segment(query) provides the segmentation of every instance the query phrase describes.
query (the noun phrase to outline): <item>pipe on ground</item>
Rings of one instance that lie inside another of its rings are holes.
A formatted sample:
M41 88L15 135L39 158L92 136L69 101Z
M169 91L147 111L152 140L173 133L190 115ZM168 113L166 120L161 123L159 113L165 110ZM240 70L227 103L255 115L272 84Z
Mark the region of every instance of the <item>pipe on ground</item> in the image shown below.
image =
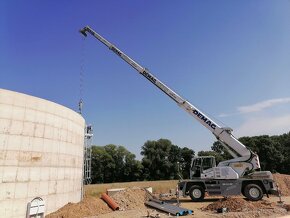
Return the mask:
M117 203L110 197L105 193L104 192L101 196L102 199L115 211L115 210L119 210L119 207Z

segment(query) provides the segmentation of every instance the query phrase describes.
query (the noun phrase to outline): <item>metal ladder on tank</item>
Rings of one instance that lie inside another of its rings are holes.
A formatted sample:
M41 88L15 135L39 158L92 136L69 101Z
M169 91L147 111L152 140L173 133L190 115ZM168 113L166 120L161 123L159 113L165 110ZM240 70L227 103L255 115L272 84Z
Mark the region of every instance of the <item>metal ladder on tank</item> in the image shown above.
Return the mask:
M85 135L84 152L84 167L83 184L86 185L91 183L92 182L91 175L91 169L92 151L92 144L93 130L91 125L87 125L85 129Z

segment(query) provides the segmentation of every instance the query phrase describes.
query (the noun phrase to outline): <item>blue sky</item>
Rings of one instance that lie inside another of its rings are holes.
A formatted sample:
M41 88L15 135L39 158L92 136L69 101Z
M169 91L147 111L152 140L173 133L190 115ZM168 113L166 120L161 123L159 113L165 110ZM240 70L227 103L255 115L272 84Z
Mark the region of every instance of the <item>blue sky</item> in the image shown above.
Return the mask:
M253 1L249 0L243 1L155 1L151 0L103 1L35 1L0 1L0 87L32 95L50 100L76 110L79 99L79 77L82 59L84 59L84 81L83 85L84 115L86 122L94 125L94 144L103 145L111 143L125 146L129 150L138 156L145 141L167 138L177 145L190 147L196 151L209 149L214 141L212 134L182 110L170 99L137 73L103 45L90 36L84 41L78 30L87 24L149 70L162 81L203 111L234 129L235 136L268 134L272 135L288 132L290 128L290 1Z

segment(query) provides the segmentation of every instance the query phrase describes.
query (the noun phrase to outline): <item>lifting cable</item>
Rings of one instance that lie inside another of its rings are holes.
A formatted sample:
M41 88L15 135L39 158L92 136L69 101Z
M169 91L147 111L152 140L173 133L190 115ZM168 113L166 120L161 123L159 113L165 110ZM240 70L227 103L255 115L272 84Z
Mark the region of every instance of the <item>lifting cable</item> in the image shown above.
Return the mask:
M86 37L82 37L81 54L80 66L79 81L79 96L78 111L81 115L82 114L83 104L83 97L84 81L84 76L85 56L85 41Z

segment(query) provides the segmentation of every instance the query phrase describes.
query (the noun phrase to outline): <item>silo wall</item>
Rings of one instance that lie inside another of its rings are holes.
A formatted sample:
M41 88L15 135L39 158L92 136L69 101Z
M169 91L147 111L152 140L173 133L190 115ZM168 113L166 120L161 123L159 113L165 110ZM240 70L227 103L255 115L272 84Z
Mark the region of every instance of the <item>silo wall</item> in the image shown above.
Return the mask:
M82 116L72 110L60 105L43 99L11 91L0 89L0 217L25 218L27 203L36 197L40 197L44 199L46 204L46 214L53 212L69 202L77 202L81 201L82 181L83 157L84 133L85 122Z

